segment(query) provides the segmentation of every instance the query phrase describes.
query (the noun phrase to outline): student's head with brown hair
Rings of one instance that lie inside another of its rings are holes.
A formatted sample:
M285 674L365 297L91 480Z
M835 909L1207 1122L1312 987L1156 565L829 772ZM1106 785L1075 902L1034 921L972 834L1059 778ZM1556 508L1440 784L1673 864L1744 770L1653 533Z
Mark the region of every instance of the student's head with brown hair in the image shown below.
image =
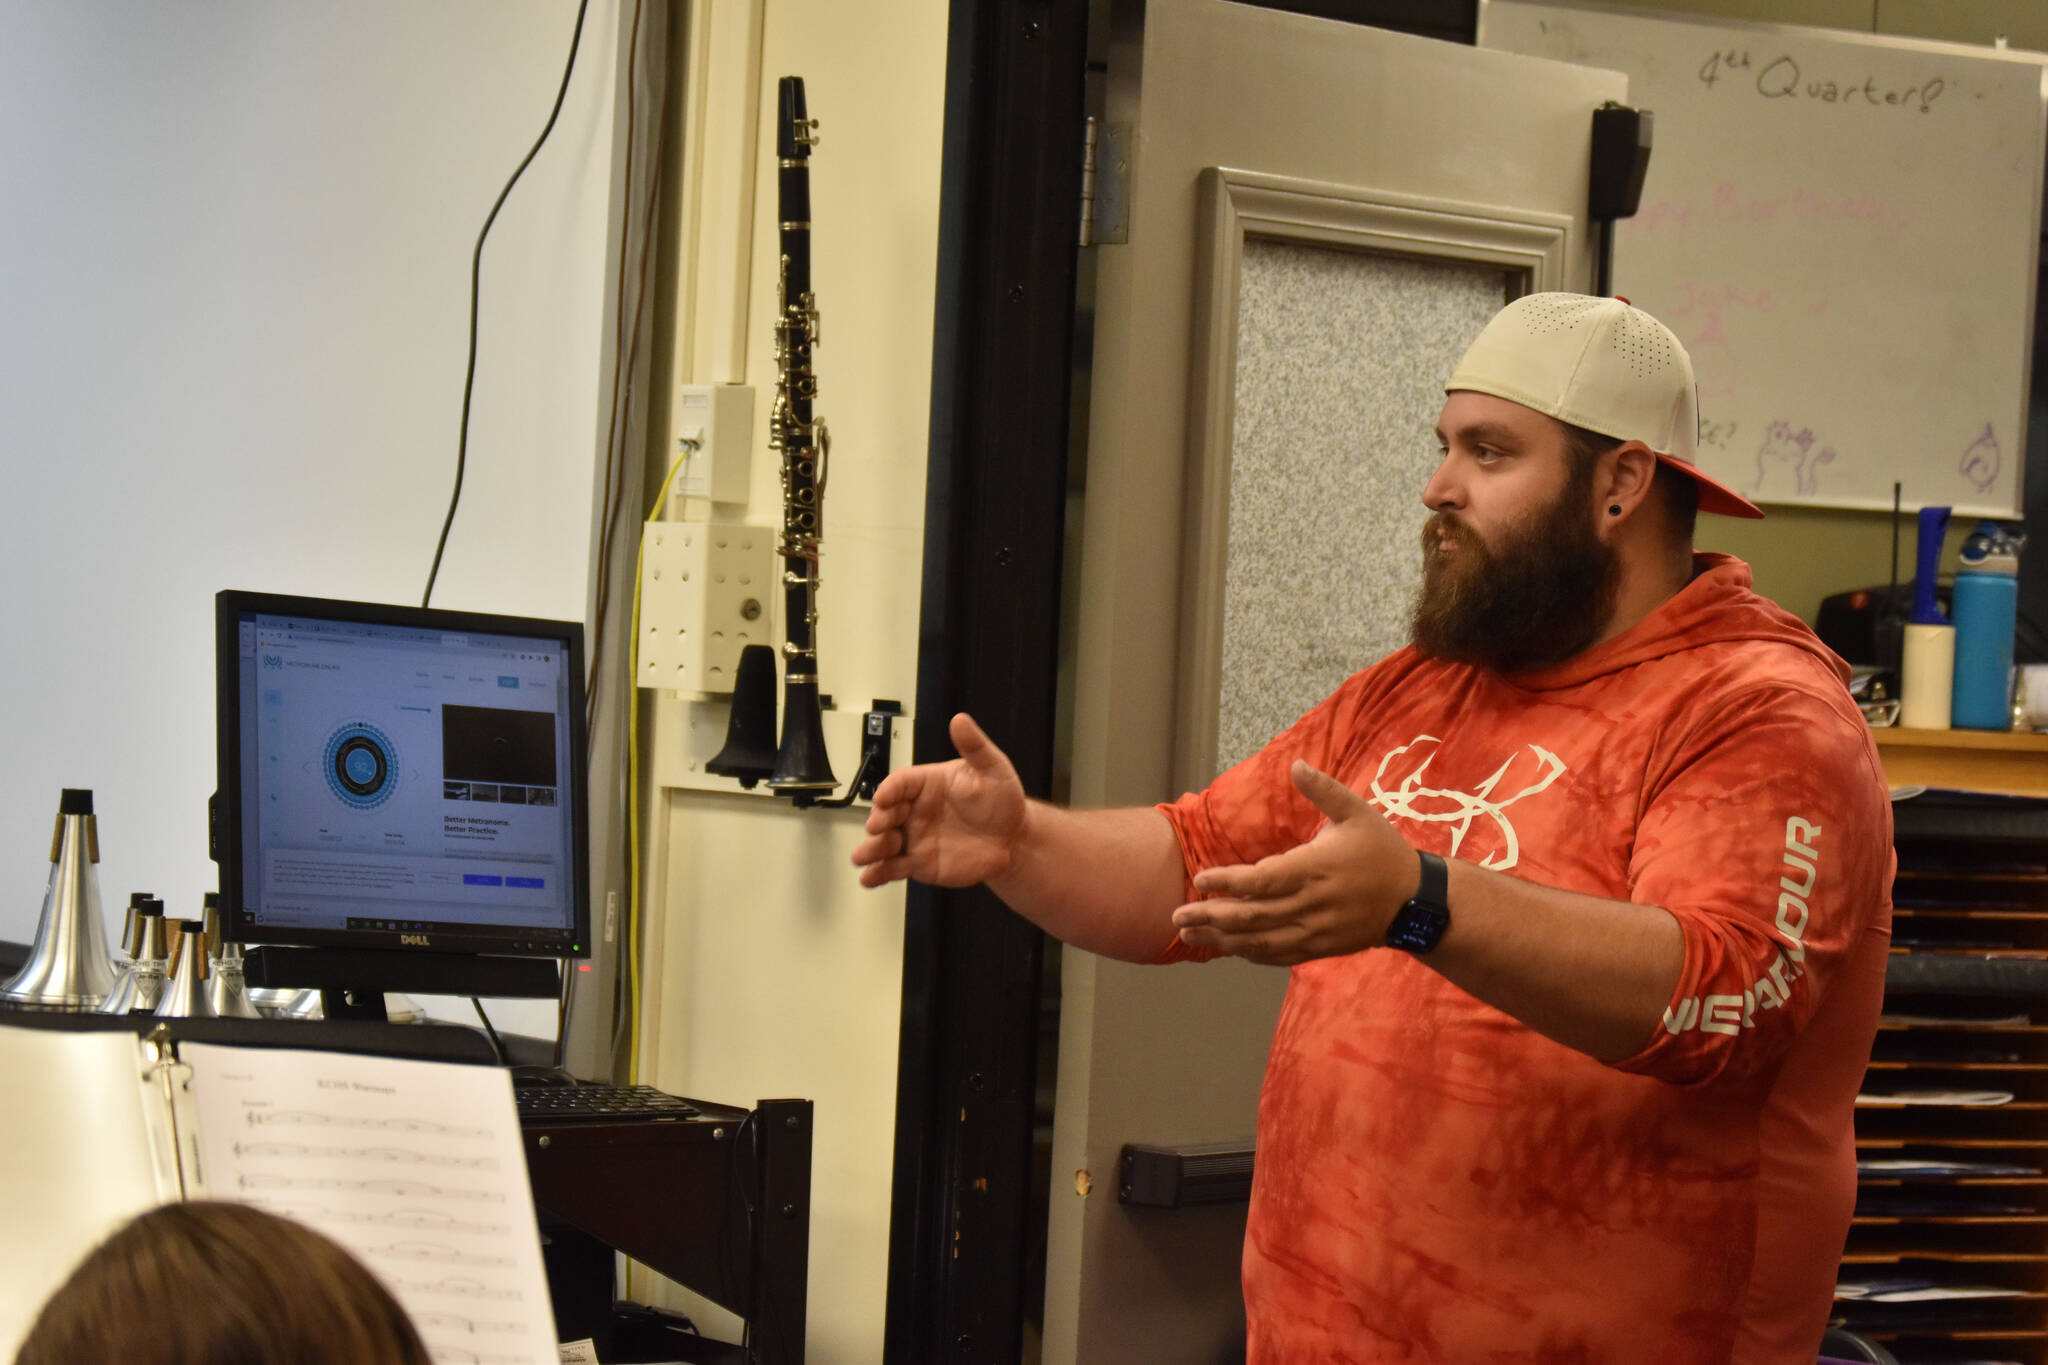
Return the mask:
M72 1365L101 1361L141 1365L429 1365L428 1353L403 1309L361 1263L332 1241L303 1226L242 1204L193 1202L163 1206L136 1217L94 1250L47 1302L15 1358L15 1365Z

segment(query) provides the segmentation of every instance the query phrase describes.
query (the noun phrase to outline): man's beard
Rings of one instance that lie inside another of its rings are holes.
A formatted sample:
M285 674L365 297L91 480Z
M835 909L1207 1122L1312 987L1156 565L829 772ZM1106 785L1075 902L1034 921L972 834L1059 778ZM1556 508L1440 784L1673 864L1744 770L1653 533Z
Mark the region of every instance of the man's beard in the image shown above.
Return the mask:
M1412 643L1425 656L1506 672L1538 669L1573 657L1594 642L1610 618L1618 593L1619 573L1616 555L1595 535L1590 505L1592 462L1588 461L1553 502L1506 528L1490 548L1451 512L1432 515L1423 532L1424 568L1422 586L1412 622ZM1446 553L1438 542L1447 534L1456 548Z

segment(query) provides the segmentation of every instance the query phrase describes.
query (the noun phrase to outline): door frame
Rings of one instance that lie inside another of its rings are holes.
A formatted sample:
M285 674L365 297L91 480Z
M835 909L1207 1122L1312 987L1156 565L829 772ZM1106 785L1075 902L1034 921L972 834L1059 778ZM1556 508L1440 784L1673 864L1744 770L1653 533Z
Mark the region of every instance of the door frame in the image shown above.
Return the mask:
M1238 349L1237 336L1244 249L1248 238L1478 266L1497 265L1509 276L1510 295L1566 288L1576 239L1567 216L1354 187L1224 167L1210 167L1201 175L1191 347L1189 502L1183 549L1188 585L1183 599L1173 781L1179 790L1200 791L1215 776L1222 682L1223 622Z
M953 0L950 8L923 583L913 762L952 759L948 721L970 711L1010 756L1029 795L1049 797L1054 766L1059 613L1087 56L1088 0ZM1044 935L982 887L950 890L911 883L908 891L884 1359L894 1362L983 1361L1012 1365L1019 1358L1031 1248L1042 1232L1029 1217Z

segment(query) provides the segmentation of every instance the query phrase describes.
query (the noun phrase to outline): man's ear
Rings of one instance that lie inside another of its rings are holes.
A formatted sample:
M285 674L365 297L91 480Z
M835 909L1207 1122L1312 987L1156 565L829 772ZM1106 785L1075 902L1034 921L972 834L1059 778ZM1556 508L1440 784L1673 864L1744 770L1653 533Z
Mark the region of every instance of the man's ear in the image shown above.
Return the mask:
M1616 524L1628 520L1652 494L1658 462L1655 454L1640 440L1629 440L1603 456L1596 484L1600 497L1599 522Z

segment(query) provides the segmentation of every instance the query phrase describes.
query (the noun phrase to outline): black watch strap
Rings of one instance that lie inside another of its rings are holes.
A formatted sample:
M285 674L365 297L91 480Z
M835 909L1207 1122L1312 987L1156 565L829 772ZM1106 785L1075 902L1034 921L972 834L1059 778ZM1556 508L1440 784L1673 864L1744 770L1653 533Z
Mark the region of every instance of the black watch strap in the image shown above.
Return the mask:
M1421 867L1421 881L1417 893L1401 907L1390 924L1386 936L1387 945L1418 955L1426 954L1436 947L1448 929L1450 918L1447 902L1448 873L1444 859L1432 853L1417 851Z

